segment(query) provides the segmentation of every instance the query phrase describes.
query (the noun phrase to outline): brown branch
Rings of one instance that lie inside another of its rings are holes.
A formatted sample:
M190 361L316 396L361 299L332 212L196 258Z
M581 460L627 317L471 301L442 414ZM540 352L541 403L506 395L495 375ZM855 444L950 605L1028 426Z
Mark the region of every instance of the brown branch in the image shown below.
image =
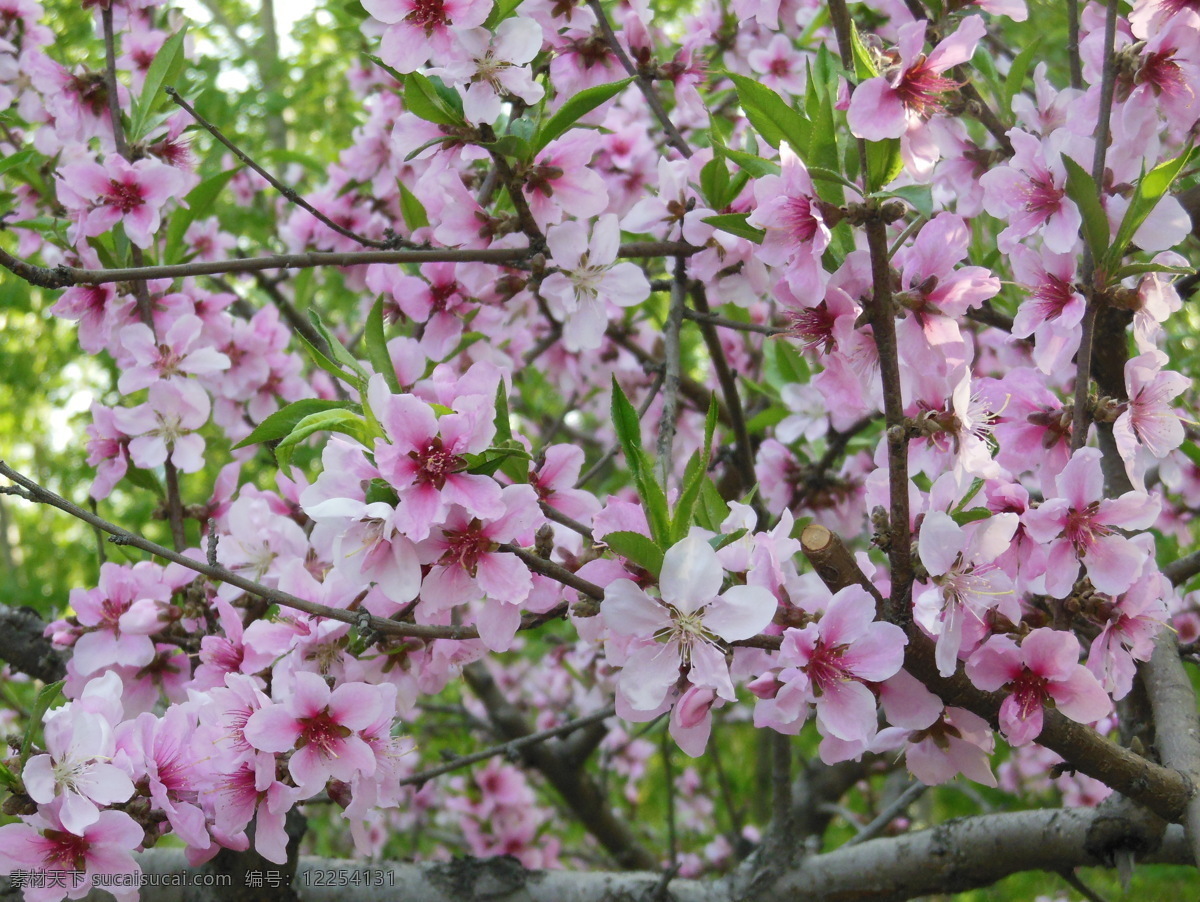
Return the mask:
M616 36L599 0L587 0L589 7L595 15L605 41L627 73L634 78L637 85L655 116L664 129L669 143L674 147L686 158L692 157L692 151L688 144L669 117L652 83L645 74L636 68L625 52Z
M385 635L429 640L440 639L466 640L479 638L475 627L412 624L331 607L302 599L281 590L266 587L225 568L190 558L113 524L79 507L25 477L0 460L0 473L22 489L0 487L0 492L19 495L27 500L53 506L111 535L110 542L134 547L186 567L209 578L230 584L270 603L372 630ZM517 555L531 570L561 581L594 598L603 599L603 590L556 564L546 561L523 549L505 544L500 550ZM530 628L564 613L566 608L561 606L544 615L537 615L522 624L522 629Z
M220 129L205 119L171 86L165 86L164 90L172 101L188 113L192 118L247 166L263 178L291 203L302 208L331 230L364 246L386 250L412 245L407 240L395 235L383 241L367 238L335 222L313 206L293 189L271 174L222 133Z
M8 663L15 670L49 684L65 677L66 671L66 658L44 635L46 624L32 608L14 608L0 604L0 660Z
M673 445L677 427L678 400L681 375L681 347L680 342L685 295L686 275L685 258L677 257L675 263L667 318L663 329L664 381L662 390L664 401L660 414L656 442L656 452L664 490L669 487L669 476L673 468Z
M615 708L610 706L599 711L567 722L556 727L546 729L463 756L457 756L445 764L423 771L400 780L398 785L414 785L420 787L429 780L442 775L502 754L509 755L550 739L562 737L586 727L599 724L615 714Z
M757 483L754 467L754 448L747 429L745 417L735 376L731 369L713 322L707 318L712 316L703 286L697 283L692 288L692 300L697 309L696 320L699 325L724 398L735 440L736 468L740 481L739 493L747 491Z
M345 252L310 252L192 263L95 270L66 266L40 267L19 259L0 249L0 265L29 283L41 287L55 289L84 284L103 284L127 281L257 272L265 270L302 269L328 266L343 267L383 263L476 262L500 264L514 264L528 260L533 253L529 248L447 249L390 250ZM649 241L623 244L617 253L620 258L647 258L667 256L690 256L704 249L681 241Z
M704 313L685 308L683 312L683 318L702 324L709 324L733 330L760 334L771 336L790 334L793 330L786 327L779 327L762 324L742 322L710 313ZM694 293L698 283L693 283L692 289Z

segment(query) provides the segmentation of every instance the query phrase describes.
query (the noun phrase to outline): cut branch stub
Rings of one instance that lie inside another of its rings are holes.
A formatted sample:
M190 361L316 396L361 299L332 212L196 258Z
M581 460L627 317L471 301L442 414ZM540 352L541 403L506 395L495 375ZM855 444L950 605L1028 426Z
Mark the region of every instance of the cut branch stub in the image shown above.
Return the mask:
M860 585L875 598L878 610L883 601L882 596L859 567L852 554L837 535L826 527L814 523L809 525L802 531L800 539L803 552L824 584L834 593L851 585Z

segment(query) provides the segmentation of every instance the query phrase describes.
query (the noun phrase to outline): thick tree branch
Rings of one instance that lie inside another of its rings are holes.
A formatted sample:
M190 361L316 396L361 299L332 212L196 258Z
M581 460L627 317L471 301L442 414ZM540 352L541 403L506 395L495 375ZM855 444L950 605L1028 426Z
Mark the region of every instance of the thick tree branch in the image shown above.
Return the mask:
M29 608L13 608L0 604L0 661L6 662L15 670L40 680L45 683L51 683L63 678L66 671L66 658L44 635L46 624L36 612Z
M1008 876L1027 871L1097 866L1112 867L1114 855L1131 850L1145 863L1188 864L1189 856L1181 828L1166 829L1143 813L1104 804L1096 809L1054 809L983 815L892 838L882 838L805 859L752 898L759 902L826 902L856 900L887 902L988 886ZM295 877L297 895L304 902L367 902L381 897L428 902L462 902L485 899L494 902L601 902L618 899L651 900L662 879L658 870L623 873L596 871L528 871L507 856L489 859L460 858L450 862L400 863L301 858ZM669 892L674 902L731 902L738 897L729 881L674 879ZM178 875L190 871L181 849L153 849L136 856L145 874ZM183 902L186 887L165 886L155 889L155 902ZM348 877L343 886L322 886L322 874ZM95 891L85 898L90 902L112 899ZM9 878L0 877L0 893L12 885ZM221 900L221 888L206 898Z

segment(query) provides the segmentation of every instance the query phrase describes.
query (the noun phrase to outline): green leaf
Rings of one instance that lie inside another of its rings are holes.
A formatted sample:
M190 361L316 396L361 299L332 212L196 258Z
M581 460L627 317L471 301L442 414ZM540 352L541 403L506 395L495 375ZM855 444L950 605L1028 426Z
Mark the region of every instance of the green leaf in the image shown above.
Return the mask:
M1066 192L1069 198L1074 201L1081 214L1083 235L1095 261L1101 262L1105 260L1108 247L1109 223L1099 199L1099 191L1093 179L1075 160L1064 154L1062 159L1067 171Z
M715 393L710 398L710 403L706 416L704 443L699 451L693 454L686 467L681 491L672 518L671 528L672 542L678 542L685 538L692 525L696 505L699 499L703 482L707 475L712 444L719 416L719 409Z
M506 463L514 462L518 463L522 472L527 475L528 466L531 456L518 442L513 441L509 445L501 447L491 447L478 454L467 454L463 456L467 464L466 471L474 475L492 475L503 468ZM527 479L513 481L527 481Z
M489 31L494 31L497 25L514 14L522 0L498 0L484 23L483 27Z
M710 224L721 230L761 245L766 232L748 224L748 213L733 213L731 214L720 214L703 218L703 222Z
M718 535L710 538L709 543L715 551L719 551L723 548L744 537L749 531L745 528L741 528L730 534L726 535Z
M663 562L664 552L652 539L632 531L619 531L606 534L603 540L614 552L646 570L656 577L660 574Z
M956 514L964 511L969 503L974 499L985 484L984 480L980 478L975 478L968 490L962 499L955 507L951 513Z
M400 208L402 217L410 232L414 232L420 228L429 227L429 222L427 213L422 203L403 183L397 180L397 184L400 194Z
M1131 199L1106 260L1107 269L1117 268L1135 234L1171 187L1193 154L1190 148L1176 158L1160 164L1141 177Z
M219 174L203 181L188 193L185 199L186 206L182 206L172 214L167 230L167 240L162 260L170 262L177 261L181 255L186 231L193 222L206 217L214 205L218 196L231 179L239 170L233 169Z
M1042 36L1038 36L1023 50L1013 59L1005 80L1002 98L1004 110L1011 111L1013 98L1022 88L1031 65L1038 56Z
M969 523L979 521L992 517L992 511L985 507L976 507L969 510L957 511L953 512L951 516L955 523L960 526L964 526Z
M510 415L506 389L502 378L497 387L495 402L496 411L494 422L497 444L514 440L511 428Z
M729 173L724 161L719 154L714 154L713 158L702 167L700 175L700 186L702 195L713 210L720 210L727 206L729 202L726 198L730 180Z
M383 301L380 297L373 306L368 316L364 334L364 342L368 358L374 370L383 376L392 393L400 393L401 389L387 344L383 319Z
M368 448L372 447L372 437L366 423L361 416L349 410L343 409L331 409L314 413L300 420L293 429L276 447L275 452L280 469L286 474L290 469L290 461L297 445L314 434L325 431L341 433L349 436Z
M31 148L16 152L0 161L0 175L12 170L22 165L34 157L34 152Z
M807 118L793 108L778 94L758 81L730 72L721 73L734 83L742 109L759 135L773 147L778 148L785 140L797 155L803 157L808 151L812 129L812 125Z
M18 777L8 768L2 763L0 763L0 786L11 792L15 792L20 791L22 784Z
M1146 262L1144 263L1131 263L1120 268L1113 277L1114 281L1120 281L1130 276L1139 275L1154 272L1163 272L1184 275L1189 275L1196 272L1195 268L1183 266L1172 266L1160 263Z
M1194 441L1186 441L1180 446L1180 450L1198 467L1200 467L1200 448Z
M868 170L867 183L869 192L878 192L894 181L903 169L903 163L899 139L890 138L879 141L866 141Z
M699 508L697 514L697 523L704 528L714 532L720 532L721 524L728 518L730 510L728 504L721 496L711 478L706 475L702 482Z
M127 468L124 479L138 487L155 493L160 498L165 497L165 492L155 475L151 472L134 466Z
M145 136L151 115L156 105L161 99L159 92L164 85L169 85L177 79L186 61L184 50L184 41L187 29L187 24L163 43L147 71L141 95L137 102L130 135L131 142L136 142Z
M654 539L661 544L667 543L669 534L669 520L665 493L654 474L652 466L641 444L641 432L638 414L620 387L614 375L612 382L612 416L615 430L629 466Z
M359 406L350 401L319 399L304 399L291 403L265 418L247 437L232 447L235 450L261 443L283 439L303 420L313 414L335 409L342 409L359 412Z
M616 82L595 86L582 91L568 99L559 110L542 125L532 143L532 154L536 155L556 138L565 132L582 117L618 94L631 84L635 78L630 77Z
M852 32L851 37L855 75L860 81L875 77L880 74L875 64L874 57L863 42L857 27L852 22Z
M404 85L406 76L390 66L377 56L365 52L362 54L374 64L386 72L398 82Z
M65 684L65 680L60 680L45 686L36 697L29 713L29 720L22 740L20 752L20 762L22 769L28 760L33 749L35 737L41 730L43 717Z
M404 103L407 110L422 119L440 125L464 127L466 123L464 118L448 104L431 79L414 71L404 77Z
M933 217L933 203L930 185L912 185L897 188L884 192L882 196L898 197L906 202L925 218L929 219Z
M778 175L782 172L779 164L762 158L753 154L726 147L722 147L719 152L732 161L752 177L758 178L768 175Z
M810 375L808 363L789 341L782 339L776 339L764 342L763 361L763 377L767 384L779 392L785 385L808 382Z
M332 359L337 365L347 367L363 381L364 385L368 378L368 374L356 357L354 357L340 340L328 330L318 312L313 309L309 309L309 317L314 327L329 346Z

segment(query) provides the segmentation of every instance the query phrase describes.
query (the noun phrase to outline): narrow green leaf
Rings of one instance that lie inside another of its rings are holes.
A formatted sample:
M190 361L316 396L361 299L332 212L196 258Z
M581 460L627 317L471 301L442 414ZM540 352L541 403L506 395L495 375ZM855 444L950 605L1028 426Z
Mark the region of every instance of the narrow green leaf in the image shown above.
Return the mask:
M1118 267L1135 234L1168 191L1193 154L1190 148L1178 157L1160 164L1140 178L1118 230L1106 260L1107 267L1112 270Z
M1002 97L1004 110L1011 111L1013 98L1021 91L1030 67L1036 58L1040 58L1038 54L1042 39L1039 35L1013 59L1005 80Z
M726 535L718 535L713 537L708 541L715 551L719 551L723 548L744 537L749 531L745 528L741 528L730 534Z
M979 521L992 517L992 511L985 507L976 507L969 510L956 511L951 514L951 517L958 526L964 526L969 523Z
M758 178L768 175L780 175L781 167L776 163L752 154L726 147L722 147L720 152L752 177Z
M22 783L14 773L2 763L0 763L0 786L11 792L15 792L20 790Z
M874 57L864 43L856 26L852 24L852 32L851 36L855 75L860 81L875 77L880 74L876 66Z
M134 466L127 468L124 479L138 487L152 492L160 498L165 497L165 491L155 475L151 472Z
M1068 196L1078 206L1082 219L1082 230L1085 241L1090 249L1094 260L1101 262L1105 260L1108 247L1109 227L1108 220L1099 199L1099 191L1093 179L1075 160L1064 154L1062 159L1067 171L1066 191Z
M506 389L503 379L501 379L497 387L495 402L496 412L494 419L494 425L496 432L496 444L514 440L511 428L510 415Z
M399 83L404 84L406 76L390 66L377 56L364 52L363 55L374 64L394 78Z
M392 393L400 393L401 389L387 345L383 319L383 301L380 297L373 306L368 316L364 334L364 342L368 358L374 370L383 376Z
M292 430L276 447L276 456L280 469L285 473L289 472L291 458L297 445L316 433L326 431L346 434L368 448L372 446L372 442L368 427L362 417L348 410L340 409L330 409L312 414L299 421Z
M685 470L681 493L677 502L671 525L672 540L677 543L687 536L693 522L696 507L708 469L712 445L719 416L719 406L714 393L710 398L710 404L706 415L704 443L700 449L694 453Z
M669 539L669 518L665 493L654 474L654 469L642 447L640 423L638 415L614 377L612 383L612 414L615 430L629 466L654 539L661 544Z
M595 86L582 91L568 99L559 110L550 117L541 127L532 143L532 154L536 155L555 139L566 131L585 115L620 93L634 81L633 76L616 82Z
M729 506L721 496L711 478L706 475L702 482L700 497L700 505L697 518L697 523L704 528L714 532L719 532L722 524L729 515Z
M45 686L37 695L29 713L29 720L22 740L20 752L20 762L22 769L28 760L31 754L36 736L40 734L41 730L43 717L65 684L65 680L60 680Z
M22 165L34 157L34 152L31 148L17 152L3 159L0 163L0 175L12 170Z
M359 389L363 382L354 373L348 373L326 356L301 335L295 333L294 336L316 364L334 378Z
M332 409L344 409L356 412L360 410L359 406L350 401L319 399L302 399L288 405L265 418L248 436L234 446L233 450L251 446L259 443L280 440L292 432L296 425L310 415Z
M1198 467L1200 467L1200 448L1194 441L1186 441L1180 446L1180 450Z
M456 126L462 127L466 125L465 119L454 110L444 99L431 79L414 71L404 77L404 104L406 109L422 119L439 125Z
M1148 262L1144 263L1134 263L1123 266L1115 274L1114 281L1120 281L1130 276L1156 272L1161 272L1185 275L1189 275L1196 272L1195 268L1183 266L1173 266L1157 263Z
M702 195L713 210L721 210L729 203L725 196L729 186L729 173L724 161L719 154L714 154L713 158L702 167L700 175L700 186Z
M867 159L868 169L867 178L868 190L873 193L881 190L894 181L903 169L903 159L901 153L899 139L890 138L879 141L867 141Z
M720 214L703 218L703 222L710 224L721 230L761 245L766 232L748 224L748 213L733 213L731 214Z
M159 94L162 87L175 81L181 71L186 60L184 53L184 44L187 28L187 24L163 43L147 71L130 135L131 141L137 141L145 136L147 123L156 105L161 98Z
M650 572L653 576L658 577L661 571L664 555L663 550L650 538L631 531L619 531L606 534L603 540L615 553Z
M778 94L764 85L750 78L729 72L722 73L734 83L741 107L759 135L776 149L786 140L798 156L803 156L809 147L812 125L807 118L793 108Z
M498 0L483 25L486 30L494 32L497 25L514 14L522 0Z
M325 340L329 346L333 361L337 364L348 368L365 382L368 378L368 374L359 361L332 332L328 330L318 312L313 309L309 309L309 317L314 327Z
M975 478L968 490L960 502L953 509L952 514L959 513L967 509L968 504L975 498L984 485L984 480L980 478Z
M905 201L924 217L928 219L933 217L933 205L931 189L930 185L911 185L893 189L883 192L883 196L897 197Z
M402 217L410 232L429 226L427 212L419 199L401 182L397 179L397 184L400 194L400 208Z

